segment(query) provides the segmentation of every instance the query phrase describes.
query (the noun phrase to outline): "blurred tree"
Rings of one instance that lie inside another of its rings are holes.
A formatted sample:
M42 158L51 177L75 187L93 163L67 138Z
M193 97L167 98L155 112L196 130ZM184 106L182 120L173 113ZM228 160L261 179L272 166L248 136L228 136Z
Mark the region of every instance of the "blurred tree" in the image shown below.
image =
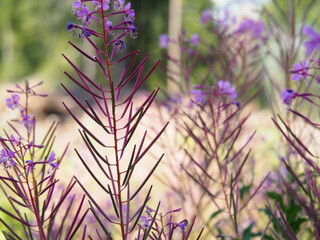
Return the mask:
M58 56L61 60L60 53L56 50L60 47L58 43L63 39L62 34L67 34L65 30L65 24L68 16L72 15L70 10L72 2L67 4L65 0L35 0L31 1L19 0L2 0L0 3L0 77L1 81L17 81L23 78L32 76L36 73L51 73L58 70L59 63Z

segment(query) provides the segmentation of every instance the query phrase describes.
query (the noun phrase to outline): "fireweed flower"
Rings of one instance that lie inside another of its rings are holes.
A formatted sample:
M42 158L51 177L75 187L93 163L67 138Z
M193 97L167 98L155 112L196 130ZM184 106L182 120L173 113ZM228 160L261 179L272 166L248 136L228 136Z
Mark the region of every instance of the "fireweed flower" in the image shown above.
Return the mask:
M178 224L179 228L184 232L188 224L188 221L185 219L179 223Z
M122 9L125 1L123 0L115 0L114 3L114 9L117 10L117 11Z
M203 11L202 14L201 20L200 20L202 24L205 24L209 21L211 21L213 17L212 18L212 13L210 9L207 9Z
M149 227L150 226L149 221L145 215L142 215L140 218L140 224L143 229L145 229Z
M159 44L160 48L162 48L167 49L169 44L170 40L167 34L161 34L159 37Z
M102 7L103 11L107 11L110 7L109 8L110 0L103 0L102 3ZM99 0L92 0L92 3L96 5L95 10L101 9L101 4Z
M295 91L291 89L288 89L284 90L281 94L281 99L282 99L284 104L289 105L292 103L293 99L295 99L298 95L299 94Z
M135 15L135 11L132 9L131 8L131 4L130 2L125 6L124 10L125 14L127 14L130 19L134 20Z
M78 19L82 19L82 21L84 25L91 24L92 20L91 19L91 13L89 11L88 7L85 5L83 5L81 10L79 10L75 13L78 15Z
M197 46L199 43L199 35L197 34L193 34L190 38L190 44L194 46Z
M316 50L320 48L320 34L316 33L310 26L305 26L303 29L303 33L309 37L309 40L304 42L304 45L306 49L306 54L309 56Z
M56 160L56 156L53 150L50 154L49 159L48 157L47 163L49 163L52 169L54 169L58 168L58 166L57 162L53 162Z
M14 94L10 97L12 98L7 98L6 101L7 106L12 109L18 108L19 107L19 103L20 97L18 94Z
M74 14L78 9L82 8L81 7L81 1L79 0L75 1L74 0L72 10Z
M218 88L219 86L218 93L219 95L223 96L227 96L231 98L231 99L235 99L237 96L237 94L235 90L235 87L230 87L230 82L228 81L224 81L220 80L218 83Z
M244 19L240 24L238 28L235 32L236 33L250 33L251 37L263 40L263 39L267 38L263 36L263 35L265 31L265 24L261 21L255 21L251 19Z
M14 160L14 152L11 150L9 150L1 149L0 158L0 165L2 165L6 168L9 168L15 164L16 164Z
M69 30L69 32L73 30L74 30L75 25L71 22L70 21L67 25L67 27L66 28L68 32Z
M34 164L33 160L28 160L24 163L26 163L27 167L26 175L28 175L31 171L35 169L35 162Z
M293 73L291 77L291 79L295 81L295 82L299 82L301 80L305 80L307 85L308 82L307 77L309 74L308 75L309 68L306 61L304 61L293 65L293 67L294 69L290 71Z
M205 104L207 100L207 96L202 90L198 89L193 89L191 92L192 96L193 94L194 102L196 103L200 103Z

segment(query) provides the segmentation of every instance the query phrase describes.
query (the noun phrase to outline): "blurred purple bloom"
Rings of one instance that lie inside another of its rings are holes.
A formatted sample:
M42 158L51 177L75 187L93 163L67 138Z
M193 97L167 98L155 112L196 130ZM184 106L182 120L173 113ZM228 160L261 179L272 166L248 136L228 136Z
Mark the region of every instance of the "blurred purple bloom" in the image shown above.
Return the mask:
M145 229L149 227L150 226L149 221L145 215L142 215L140 218L140 224L143 229Z
M264 39L263 34L265 30L265 24L261 21L255 21L251 19L246 19L242 21L235 33L242 33L249 32L251 36L251 37L259 39Z
M200 20L202 24L208 23L207 22L212 20L212 13L210 9L207 9L203 11L202 14L201 20Z
M293 67L294 69L290 71L293 73L291 77L291 79L297 82L301 80L301 79L306 81L307 84L308 82L307 78L308 74L309 68L306 61L304 61L297 64L294 64Z
M199 44L199 35L197 34L193 34L190 38L190 44L196 46Z
M159 37L159 44L160 48L162 48L167 49L169 44L170 39L169 38L167 34L161 34Z
M298 94L298 93L291 89L288 89L284 90L281 94L281 99L282 99L284 104L289 105L293 102L291 101L296 98Z
M81 1L79 0L73 2L73 7L72 8L74 14L78 9L82 8L81 7Z
M232 99L235 99L237 96L237 94L235 90L235 87L230 88L230 82L228 81L224 81L220 80L219 82L218 80L218 85L219 89L218 90L218 94L222 96L228 96Z
M14 94L10 97L12 98L7 98L6 101L7 106L12 109L18 108L19 107L19 103L20 97L18 94Z
M306 26L304 27L303 28L303 33L309 37L309 40L304 42L304 45L306 49L306 54L309 56L316 50L320 48L320 34L316 33L310 26Z
M103 11L107 11L109 8L110 0L103 0L102 4L103 8L102 6ZM95 10L101 9L101 4L99 0L92 0L92 3L95 4L96 4L96 6Z
M200 103L205 104L207 100L207 96L206 95L202 90L198 89L193 89L191 92L193 96L195 104L196 103Z
M125 1L123 0L115 0L114 3L114 8L115 10L119 10L122 9L123 6Z
M178 224L179 228L184 232L186 227L187 227L188 223L189 222L185 219L179 223Z
M21 119L20 123L23 123L27 130L30 131L33 125L34 121L34 119L30 119L32 118L28 115L25 115L23 110L21 110L22 121Z
M0 165L2 165L6 168L13 166L15 164L16 164L14 160L14 152L11 150L9 150L1 149L0 158Z

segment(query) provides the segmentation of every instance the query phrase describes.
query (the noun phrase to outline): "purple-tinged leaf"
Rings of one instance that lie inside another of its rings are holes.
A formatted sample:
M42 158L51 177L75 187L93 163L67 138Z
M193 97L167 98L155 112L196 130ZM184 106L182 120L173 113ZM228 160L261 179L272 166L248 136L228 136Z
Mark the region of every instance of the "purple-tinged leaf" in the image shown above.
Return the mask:
M110 65L119 63L120 62L131 56L135 54L136 54L137 56L140 51L138 50L136 50L128 54L123 57L122 57L114 62L110 63Z
M103 216L105 219L112 223L117 224L116 222L112 221L102 209L99 205L89 193L87 190L75 176L75 178L76 180L82 189L84 191L86 195L91 201Z
M82 84L81 84L74 78L69 74L66 72L64 72L68 77L82 88L87 91L89 90L88 86L85 82L82 77L83 77L91 84L97 89L99 89L96 83L92 80L86 75L70 60L63 54L62 54L63 56L70 64L74 69L78 76L80 77L82 81L86 86L85 88Z
M29 224L22 219L17 217L11 213L7 211L1 207L0 206L0 211L1 211L17 221L24 225L29 226L31 225Z
M82 132L79 130L81 136L88 149L93 157L99 166L99 162L97 158L95 157L97 156L105 163L108 165L110 165L110 163L104 158L102 156L99 152L94 146L90 140L88 136L85 131ZM104 172L104 173L110 180L110 177ZM104 168L100 166L101 170Z
M104 232L106 236L109 236L110 233L109 233L103 224L98 215L94 209L94 208L89 200L90 208L90 209L98 223ZM108 238L106 239L108 240Z
M251 195L247 201L243 204L239 211L240 212L245 208L251 199L255 196L258 191L262 186L264 183L268 178L271 172L269 172L266 176L261 182Z
M148 237L151 237L149 235L151 231L152 228L153 230L153 223L154 225L157 217L157 215L160 207L160 203L162 202L159 202L156 209L154 213L154 217L153 215L152 220L147 230L144 235L144 239L148 239Z
M50 214L47 218L48 219L49 219L54 216L56 212L59 208L65 199L67 197L74 186L76 182L74 182L69 186L68 186L67 190L63 193L59 200L57 204Z
M89 173L95 181L105 192L109 194L109 192L99 180L91 170L86 163L77 150L78 149L74 149L79 158Z
M10 231L17 239L21 240L23 239L19 237L11 227L7 224L0 218L0 220L3 224L3 225L9 229ZM10 239L9 237L8 239ZM13 237L12 239L14 239Z
M78 223L72 233L71 233L69 238L67 239L72 239L80 227L87 214L89 210L90 209L87 209L80 219Z
M123 72L122 72L120 80L117 86L117 89L122 86L126 85L126 83L122 84L125 79L125 77L129 74L129 70L130 72L138 56L139 50L138 52L134 57L129 66L127 70L125 72L125 69L123 69Z
M94 136L94 134L89 131L80 121L71 111L66 105L64 102L62 102L65 107L70 114L74 119L80 126L83 130L87 132L95 141L101 145L101 146L106 147L106 145L101 142L98 138Z
M96 60L85 52L70 41L68 40L67 42L71 45L83 55L89 59L94 62L96 62Z
M87 225L85 225L84 228L81 240L85 240L86 234Z
M38 198L49 189L52 187L53 189L54 187L54 185L60 180L53 180L55 181L50 184L40 192L34 197Z
M131 222L136 216L136 219L130 231L131 232L133 231L139 221L143 211L149 199L151 191L153 186L151 185L149 190L144 201L142 205L138 210L133 216L131 219Z
M246 146L247 146L254 136L256 132L255 130L250 136L243 146L233 155L230 161L231 162L232 162L236 159ZM232 146L234 143L233 141Z
M149 150L162 134L166 128L168 126L169 122L167 122L160 132L157 135L145 149L141 154L136 156L135 160L133 165L136 165L141 159Z
M303 119L308 123L314 127L318 129L320 129L320 124L314 123L309 119L307 117L296 111L295 110L289 109L290 113L291 111L292 113L297 115Z
M126 173L123 181L122 186L126 185L124 184L127 183L127 179L130 172L130 170L132 166L133 161L135 153L136 146L135 144L131 155L131 156L128 166L127 170L124 172Z
M110 133L110 132L102 122L95 111L94 110L90 103L86 100L85 101L90 109L90 110L94 116L95 120L98 124L99 125L105 130L103 131L106 131L109 135Z
M287 136L279 125L274 119L273 117L272 120L276 126L280 131L285 138L288 143L290 143L290 144L297 152L303 159L305 159L308 164L316 170L318 171L319 169L310 158L306 157L299 147L295 145L293 141Z
M309 150L300 140L292 131L289 127L283 120L280 116L279 114L278 116L279 118L286 128L294 138L299 144L301 147L302 145L303 150L304 148L306 152L307 151L311 156L316 157L316 156L309 151Z
M154 172L155 170L158 166L164 156L164 155L163 153L157 162L151 170L147 176L140 185L135 192L130 198L130 200L134 199L134 198L140 191L149 179Z
M92 95L93 96L98 97L96 98L102 99L102 97L95 93L90 90L92 89L88 89L88 88L84 86L78 81L68 73L66 72L64 72L69 78L70 79L81 88L85 91ZM60 84L66 89L62 83Z

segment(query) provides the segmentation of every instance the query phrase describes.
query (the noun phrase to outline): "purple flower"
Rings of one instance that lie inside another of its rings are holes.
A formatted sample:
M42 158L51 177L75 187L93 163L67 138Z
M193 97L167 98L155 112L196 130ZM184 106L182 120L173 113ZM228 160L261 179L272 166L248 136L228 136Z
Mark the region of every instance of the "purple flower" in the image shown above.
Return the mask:
M19 103L20 97L18 94L14 94L10 97L12 98L7 98L6 101L7 106L12 109L18 108L19 107Z
M107 11L110 7L109 8L110 0L103 0L102 4L103 8L102 6L103 11ZM101 9L101 4L99 0L92 0L92 3L95 4L96 4L96 6L95 10Z
M53 150L50 154L49 159L48 157L47 163L49 163L52 168L52 169L56 169L58 166L57 162L53 162L56 160L56 156Z
M81 1L79 0L73 2L73 7L72 8L74 14L78 9L82 8L81 7Z
M218 85L219 89L218 90L218 94L222 96L228 96L232 99L235 99L237 96L237 94L235 90L235 87L230 88L230 82L228 81L224 81L220 80L219 82L218 80Z
M35 162L34 164L33 160L27 160L26 162L27 166L27 170L26 173L27 177L30 171L31 172L34 168L35 170Z
M195 104L196 103L200 103L205 104L207 100L207 96L202 90L198 89L193 89L191 92L193 96Z
M161 34L159 37L159 44L160 48L162 48L167 49L169 44L170 40L167 34Z
M30 131L35 121L35 119L30 117L29 115L25 115L24 112L24 110L21 110L21 114L22 120L21 119L20 123L23 123L27 130Z
M115 10L119 10L122 9L123 6L125 1L123 0L115 0L114 3L114 8Z
M297 64L294 64L293 67L294 69L290 71L293 73L291 77L291 79L297 82L301 80L301 79L306 81L307 84L308 82L307 78L308 74L309 68L306 61L304 61Z
M190 44L194 46L197 46L199 43L199 35L197 34L193 34L190 38Z
M74 29L75 25L71 22L70 21L67 25L67 29L66 27L67 31L72 31Z
M292 103L293 99L295 99L298 95L298 93L291 89L288 89L284 90L281 94L281 99L282 99L284 104L289 105Z
M145 229L149 227L150 226L149 221L145 215L142 215L140 218L140 224L143 229Z
M81 10L79 10L76 12L78 16L78 19L82 19L83 24L86 25L91 23L91 13L89 11L88 7L85 5L83 5Z
M14 160L14 152L11 150L9 150L1 149L0 158L0 165L2 165L6 168L10 167L16 164Z
M178 224L179 228L184 232L186 227L187 227L188 223L188 220L185 219L179 223Z
M246 20L242 21L235 33L242 33L249 32L251 36L251 37L259 39L264 39L263 35L265 28L265 24L261 21L255 21L251 19L244 19Z
M304 45L306 49L306 54L309 56L316 50L320 48L320 34L316 33L310 26L306 26L304 27L303 28L303 33L309 37L309 40L304 42Z
M207 9L203 11L202 14L201 20L200 20L202 24L208 23L207 22L212 20L212 13L210 9Z
M135 11L132 9L131 8L131 4L130 2L125 6L124 10L125 14L126 14L132 19L134 19L135 15Z

